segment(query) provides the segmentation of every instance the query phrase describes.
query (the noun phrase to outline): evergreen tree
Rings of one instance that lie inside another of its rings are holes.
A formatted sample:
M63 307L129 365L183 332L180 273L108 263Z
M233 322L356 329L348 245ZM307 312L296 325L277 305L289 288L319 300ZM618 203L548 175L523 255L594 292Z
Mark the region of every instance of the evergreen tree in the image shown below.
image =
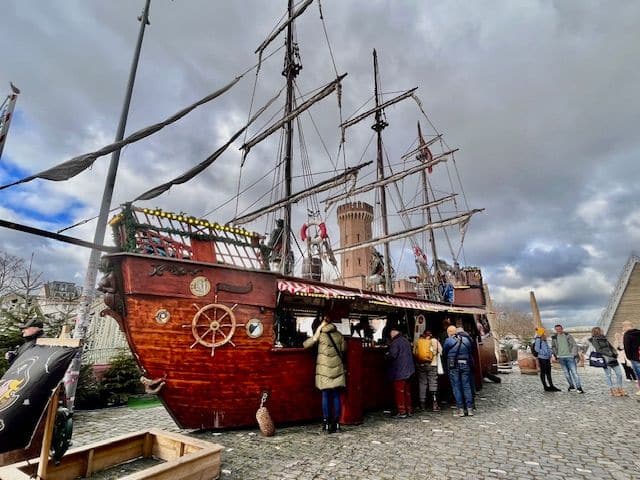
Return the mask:
M102 388L104 389L108 405L122 405L126 403L129 396L143 392L142 384L140 382L141 373L135 361L129 354L123 352L112 359L109 368L105 374L102 383Z

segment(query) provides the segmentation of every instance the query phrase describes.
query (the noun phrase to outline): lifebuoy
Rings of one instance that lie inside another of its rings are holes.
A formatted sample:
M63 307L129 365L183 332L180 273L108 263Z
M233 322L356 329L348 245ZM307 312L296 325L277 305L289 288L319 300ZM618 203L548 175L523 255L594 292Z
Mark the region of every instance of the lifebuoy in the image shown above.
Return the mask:
M308 224L303 224L300 231L300 236L302 241L306 241L308 237L308 230L309 226L316 226L319 231L319 235L311 240L315 243L319 243L328 237L326 226L324 222L318 223L311 222Z

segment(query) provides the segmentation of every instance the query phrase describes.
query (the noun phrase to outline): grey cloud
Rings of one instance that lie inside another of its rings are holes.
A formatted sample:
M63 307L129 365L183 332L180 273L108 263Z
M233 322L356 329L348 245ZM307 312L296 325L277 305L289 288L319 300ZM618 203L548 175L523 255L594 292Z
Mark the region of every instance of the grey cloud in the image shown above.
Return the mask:
M575 275L587 278L593 269L612 285L635 245L632 214L639 211L640 141L636 131L639 123L640 45L636 40L640 3L619 1L614 9L597 2L404 2L323 0L323 10L339 73L349 71L343 90L343 114L350 115L372 95L371 49L378 48L383 90L389 92L417 86L426 111L452 147L461 147L456 159L470 206L487 209L471 221L465 244L465 261L483 267L487 281L496 289L535 287ZM114 136L143 1L84 2L79 0L37 3L8 0L0 20L0 40L4 46L0 90L12 79L23 91L17 106L25 124L13 126L4 154L23 169L37 171L112 140ZM217 88L257 60L252 53L285 11L284 1L215 2L192 0L185 2L153 2L128 124L129 132L159 120ZM246 119L255 78L250 73L233 92L147 141L123 150L114 202L118 204L200 162L224 141L224 130ZM177 187L150 205L202 214L219 206L236 191L239 152L234 147L209 171L188 186ZM73 215L79 220L97 211L107 159L66 185L38 183L15 192L0 192L0 206L6 209L26 195L58 196L60 204L74 197L84 203ZM297 26L304 69L299 79L300 90L307 93L335 76L315 4ZM83 255L53 248L46 242L1 230L0 246L10 252L39 248L50 275L70 279L84 276ZM387 110L386 148L393 163L415 138L416 108L410 102ZM554 305L554 315L595 322L596 303L607 299L579 285ZM332 156L336 154L339 138L334 97L311 111ZM245 186L260 177L276 154L277 137L251 153L242 176ZM263 66L263 77L256 87L256 98L267 99L282 86L280 54ZM372 132L366 122L348 132L347 164L357 163ZM310 160L315 170L331 171L323 148L310 126L305 131ZM248 192L239 204L244 209L270 188L264 184ZM215 218L224 221L233 216L235 203L216 211ZM529 250L535 244L566 245L547 252ZM504 277L504 265L513 265L520 275L517 279ZM91 240L91 225L70 232ZM404 247L402 272L410 273L411 259ZM526 295L516 302L527 307ZM374 158L370 148L363 159ZM403 245L392 246L399 255Z

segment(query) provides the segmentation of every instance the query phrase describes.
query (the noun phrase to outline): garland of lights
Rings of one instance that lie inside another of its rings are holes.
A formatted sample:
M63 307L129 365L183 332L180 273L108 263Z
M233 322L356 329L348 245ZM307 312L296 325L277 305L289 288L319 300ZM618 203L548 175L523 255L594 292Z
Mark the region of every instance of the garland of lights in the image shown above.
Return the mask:
M199 232L190 232L179 229L140 223L136 219L133 206L126 203L122 212L114 217L109 223L113 226L116 242L124 251L133 252L138 251L135 232L139 230L150 229L170 234L203 240L222 242L238 246L254 248L260 235L241 228L226 226L182 214L177 214L157 209L137 209L145 214L177 221L191 225L203 227L247 237L250 241L242 241L237 239ZM271 249L262 243L256 244L264 258L268 258ZM123 245L120 245L120 238L116 230L122 224L127 235Z

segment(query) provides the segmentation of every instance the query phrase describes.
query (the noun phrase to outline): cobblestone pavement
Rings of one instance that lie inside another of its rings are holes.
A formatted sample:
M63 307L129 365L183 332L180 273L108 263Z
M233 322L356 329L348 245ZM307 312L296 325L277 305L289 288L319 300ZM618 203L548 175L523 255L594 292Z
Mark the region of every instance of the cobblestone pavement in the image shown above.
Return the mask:
M448 409L441 413L423 412L403 420L390 419L379 413L368 415L362 425L348 427L342 434L322 435L318 424L280 428L274 437L264 439L257 429L216 432L182 432L225 446L222 457L222 479L502 479L640 479L640 403L636 399L633 384L624 382L630 397L616 398L610 396L601 371L591 368L580 368L586 394L568 393L562 372L553 369L555 383L564 390L557 393L543 393L538 377L521 375L516 372L501 376L502 384L486 383L479 395L476 417L455 418ZM162 406L135 411L127 407L76 413L75 446L138 430L154 427L172 431L179 431Z

